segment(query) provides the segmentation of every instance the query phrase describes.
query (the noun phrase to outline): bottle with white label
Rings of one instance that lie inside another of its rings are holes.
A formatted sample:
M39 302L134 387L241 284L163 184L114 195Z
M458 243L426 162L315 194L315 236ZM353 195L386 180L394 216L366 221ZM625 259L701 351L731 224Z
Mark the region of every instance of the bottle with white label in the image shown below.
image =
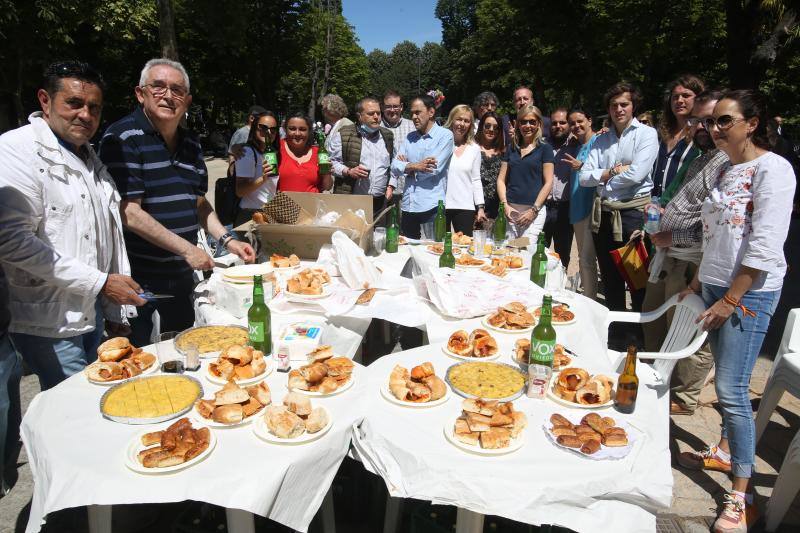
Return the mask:
M531 335L531 343L528 369L529 379L528 383L527 396L533 398L544 398L552 373L554 352L556 341L556 332L552 325L552 295L544 295L539 320Z

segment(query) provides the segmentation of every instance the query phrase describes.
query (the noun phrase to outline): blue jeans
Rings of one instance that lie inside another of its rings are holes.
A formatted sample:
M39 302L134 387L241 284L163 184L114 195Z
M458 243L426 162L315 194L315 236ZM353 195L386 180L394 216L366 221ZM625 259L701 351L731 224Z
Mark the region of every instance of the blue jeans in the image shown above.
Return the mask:
M19 439L19 427L21 418L20 397L19 387L22 371L22 365L19 357L12 344L8 334L0 332L0 490L0 494L5 491L4 468L11 458L6 454L13 454Z
M104 328L104 319L98 303L95 307L96 316L95 329L82 335L66 338L52 338L20 333L11 333L12 339L23 360L38 377L42 391L52 388L72 375L82 371L89 364L97 359L96 351L102 339Z
M709 340L716 367L715 378L716 393L722 412L722 438L728 438L731 453L733 476L750 479L755 463L755 430L752 409L748 392L753 367L758 356L771 319L778 305L781 291L747 291L740 301L744 306L756 313L755 317L744 316L738 308L719 329L709 331ZM702 284L702 298L708 308L724 296L729 288L706 284Z

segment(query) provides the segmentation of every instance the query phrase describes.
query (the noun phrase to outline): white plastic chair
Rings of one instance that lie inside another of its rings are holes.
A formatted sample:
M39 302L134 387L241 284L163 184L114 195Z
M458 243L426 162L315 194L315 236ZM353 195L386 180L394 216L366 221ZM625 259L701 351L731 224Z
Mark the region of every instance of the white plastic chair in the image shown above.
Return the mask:
M800 489L800 431L798 431L790 444L777 478L766 510L765 529L770 532L775 531L780 524ZM785 356L796 356L800 362L800 353L790 353Z
M693 354L701 348L707 337L707 332L702 330L702 325L695 322L699 314L705 310L704 302L699 296L691 294L678 303L678 294L672 297L655 310L643 313L610 311L605 319L604 330L607 336L608 328L612 322L646 323L657 319L671 308L675 307L673 318L665 339L659 352L638 352L638 358L643 359L655 359L653 366L663 384L668 385L672 372L677 361ZM608 350L608 355L614 369L618 369L624 360L624 354L613 350Z

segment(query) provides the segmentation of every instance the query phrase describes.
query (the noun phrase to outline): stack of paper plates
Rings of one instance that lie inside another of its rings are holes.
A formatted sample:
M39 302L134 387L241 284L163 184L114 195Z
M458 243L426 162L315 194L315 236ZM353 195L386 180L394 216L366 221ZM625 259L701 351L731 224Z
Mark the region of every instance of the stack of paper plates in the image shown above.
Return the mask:
M249 264L233 266L224 270L222 275L224 280L231 283L248 284L252 284L253 280L253 276L258 275L265 276L273 271L273 267L268 263L264 263L260 264Z

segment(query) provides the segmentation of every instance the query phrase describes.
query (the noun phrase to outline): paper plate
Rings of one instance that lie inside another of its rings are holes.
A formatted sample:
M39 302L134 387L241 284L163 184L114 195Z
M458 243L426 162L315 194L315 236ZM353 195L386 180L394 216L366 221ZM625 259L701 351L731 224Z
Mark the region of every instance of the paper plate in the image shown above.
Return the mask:
M110 381L97 381L90 378L88 372L89 368L97 364L99 361L93 363L84 368L84 373L88 381L93 384L103 386L110 386L126 382L133 379L155 373L160 367L160 365L156 354L153 354L156 358L155 362L139 374L128 378Z
M498 359L501 355L499 348L497 353L491 356L483 357L469 356L465 356L459 355L454 353L448 349L446 344L442 344L442 351L447 355L453 358L464 361L492 361Z
M316 391L310 391L299 389L291 389L290 392L295 392L311 397L327 397L337 395L348 390L352 387L354 383L354 379L351 374L351 378L343 385L336 389L336 390L329 393L323 393Z
M615 392L612 387L609 401L602 404L581 404L563 399L555 393L554 389L557 379L558 373L554 371L553 376L547 390L547 398L561 405L572 408L583 409L602 409L612 407L614 403ZM603 374L616 380L617 374Z
M572 452L583 457L594 460L617 460L625 458L632 450L635 444L644 435L629 424L623 421L619 422L617 427L620 427L626 431L628 439L628 445L620 447L608 447L602 444L600 450L592 454L586 454L581 452L579 448L573 448L561 445L557 441L557 437L551 433L552 424L547 419L542 426L542 428L549 440L555 446ZM578 425L580 418L577 419L577 423L569 417L565 416L572 423Z
M154 431L158 431L158 429L152 429L149 431L144 431L136 434L127 447L125 453L125 466L136 473L148 475L156 475L172 473L192 466L204 460L215 448L217 441L214 431L210 431L210 438L208 448L194 458L182 464L160 468L148 468L143 466L138 460L137 456L139 452L146 448L141 443L141 437L147 433ZM192 423L193 429L200 429L207 425ZM165 429L170 426L165 426L159 429Z
M257 383L263 380L274 371L274 363L265 357L266 367L264 372L251 378L243 379L234 379L235 383L241 387ZM223 385L227 384L227 380L211 374L207 367L205 374L206 379L212 383Z
M443 254L432 250L426 246L425 251L431 255L440 256ZM452 248L453 255L460 255L462 250L454 245L453 250Z
M454 419L448 419L443 426L443 432L446 439L456 447L468 453L486 456L497 456L512 453L520 449L524 444L524 430L516 438L512 438L509 447L498 449L485 449L480 447L480 445L476 446L467 444L460 441L454 436L454 429L455 423Z
M222 276L225 281L236 283L253 284L253 276L258 275L265 276L273 271L273 268L270 263L261 263L259 264L250 264L238 265L227 268L222 271Z
M284 439L276 436L268 430L264 416L257 417L257 419L252 425L253 433L259 438L272 444L285 445L300 445L315 441L325 435L331 429L333 422L329 411L325 410L328 415L328 424L316 433L312 434L305 432L298 437L289 439Z
M469 265L458 264L456 261L455 267L457 268L470 269L481 268L485 266L487 264L485 260L481 260L481 264Z
M388 384L380 387L380 390L383 397L389 402L402 407L411 408L429 408L441 405L447 402L451 395L450 387L446 387L446 394L440 399L428 402L411 402L400 400L394 396L388 388Z
M551 324L554 326L561 326L570 325L576 323L577 319L577 315L571 308L568 304L558 304L561 305L566 305L573 312L574 316L573 320L567 321L559 321L551 320ZM542 306L536 306L527 310L534 315L536 319L535 311L539 310Z
M491 325L488 321L488 315L482 318L481 323L483 326L494 331L509 334L526 334L531 332L534 329L535 321L533 326L521 329L506 329Z
M330 297L332 294L328 283L322 284L322 294L307 295L301 294L292 293L287 290L284 293L288 299L298 301L318 300Z

